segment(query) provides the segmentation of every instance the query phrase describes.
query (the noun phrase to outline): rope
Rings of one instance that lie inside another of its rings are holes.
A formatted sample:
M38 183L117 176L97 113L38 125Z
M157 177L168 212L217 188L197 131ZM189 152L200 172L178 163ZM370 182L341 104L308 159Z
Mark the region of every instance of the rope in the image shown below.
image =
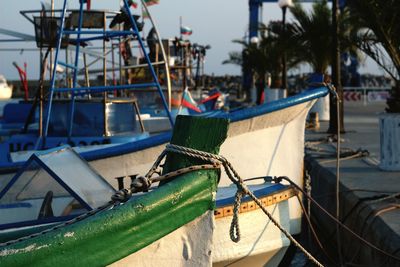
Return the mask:
M312 198L310 198L311 202L315 205L337 224L359 240L366 245L375 250L399 262L400 262L400 257L398 257L387 252L379 248L363 238L350 229L349 227L342 223L338 220L331 214L325 209L316 201ZM292 185L298 190L303 193L304 196L308 197L305 191L289 178L284 176L280 177L274 177L274 180L277 181L284 180L288 182ZM398 195L399 194L395 194L390 196L387 198L392 198L396 195Z
M366 202L370 203L371 204L377 203L380 202L391 199L398 198L400 195L400 193L395 193L384 197L372 200L367 200Z
M201 159L208 161L217 160L221 162L223 166L226 173L231 181L238 187L235 199L239 199L235 202L236 212L234 212L234 216L232 221L230 230L235 233L236 237L231 241L238 242L240 239L240 231L239 231L237 214L238 212L237 203L240 202L240 195L248 195L259 207L267 216L270 220L282 233L312 261L315 265L319 266L323 266L320 262L309 253L288 231L282 227L279 223L268 211L262 204L262 203L248 188L244 183L242 179L227 159L222 156L217 155L209 153L175 145L169 144L167 146L167 150L196 158ZM277 179L276 183L282 180Z
M197 170L216 169L220 168L219 162L213 162L213 164L206 164L193 166L180 169L177 170L158 177L150 177L156 173L157 173L157 169L163 159L167 153L168 149L165 149L156 160L152 167L144 177L137 177L133 182L132 180L131 188L127 189L123 189L118 191L113 194L110 201L103 205L97 208L80 215L70 220L40 232L36 233L13 240L8 241L0 244L0 248L6 246L39 236L85 219L96 214L101 211L108 209L114 208L116 206L121 205L128 200L129 200L133 193L141 191L148 191L152 183L158 182L170 179L177 176Z
M232 221L230 227L230 237L232 241L236 243L240 241L240 237L239 220L239 215L238 217L241 201L241 200L243 196L243 192L239 190L238 190L235 195L235 201L233 211L233 216Z
M336 159L328 160L324 160L320 162L321 164L326 163L332 162L335 161L341 161L353 159L363 157L365 157L369 155L369 152L365 150L361 150L359 149L348 156L340 157L345 154L344 153L340 153L337 157Z
M205 160L219 160L222 164L230 180L237 186L239 191L250 196L253 200L268 217L276 227L278 227L286 237L306 255L311 261L318 266L323 266L300 244L278 223L266 209L258 198L250 191L248 189L241 178L228 161L224 157L184 147L173 145L167 145L167 150L170 151ZM287 181L308 198L319 208L323 211L341 227L346 230L369 247L395 260L400 261L400 258L397 257L377 247L368 241L359 236L349 228L334 217L313 199L307 195L307 193L295 183L287 177L282 176L280 177L273 177L272 180L277 183L279 183L283 180ZM395 194L387 197L390 198L396 197L400 194ZM236 232L240 234L240 231Z

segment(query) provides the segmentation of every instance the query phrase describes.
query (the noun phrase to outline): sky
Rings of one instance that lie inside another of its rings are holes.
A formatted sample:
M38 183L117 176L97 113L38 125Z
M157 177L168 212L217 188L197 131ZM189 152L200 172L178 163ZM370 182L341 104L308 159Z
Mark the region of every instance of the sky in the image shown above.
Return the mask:
M240 75L240 67L233 65L223 65L222 61L228 58L228 53L232 51L241 51L240 45L234 44L231 40L244 38L247 30L249 13L248 0L160 0L160 4L149 7L150 11L162 38L172 38L179 35L180 16L183 26L188 26L193 30L193 34L187 38L193 43L204 45L210 45L211 49L207 51L205 66L205 73L219 75L231 74ZM40 9L40 0L1 0L0 9L0 28L21 32L27 34L34 35L34 26L20 14L20 10ZM25 61L28 67L28 78L37 79L39 66L39 52L25 50L16 52L0 51L0 73L11 79L18 78L18 73L12 64L13 60L22 66ZM263 7L262 15L264 24L271 20L280 20L282 15L277 3L265 3ZM92 9L119 10L119 0L92 0ZM0 43L0 48L35 48L36 44L32 42L15 42L11 43ZM359 71L381 74L383 73L370 60ZM69 0L69 8L78 8L79 0ZM62 0L55 0L55 8L60 8L63 2ZM150 22L146 20L145 33L150 30ZM304 66L300 71L309 72L311 68ZM140 9L132 9L133 13L140 14ZM9 38L0 34L0 39ZM292 18L288 14L288 22Z

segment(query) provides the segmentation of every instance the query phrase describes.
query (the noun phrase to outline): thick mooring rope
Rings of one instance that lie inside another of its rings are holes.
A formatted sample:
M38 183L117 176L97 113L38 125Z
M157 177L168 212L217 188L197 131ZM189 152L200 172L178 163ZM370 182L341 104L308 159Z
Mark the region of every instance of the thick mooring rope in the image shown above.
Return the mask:
M235 202L236 212L234 212L234 217L230 228L230 232L236 235L230 234L235 238L231 241L237 242L240 240L239 221L237 214L239 209L237 208L240 203L241 195L249 195L251 199L255 202L277 228L297 247L317 266L323 266L320 262L309 253L287 230L283 228L275 218L270 214L266 208L262 203L248 188L240 176L235 170L231 164L227 159L222 156L217 155L184 147L175 145L169 144L166 149L168 151L182 154L188 156L204 160L213 162L217 159L223 166L225 171L229 178L237 187L239 193L236 194Z

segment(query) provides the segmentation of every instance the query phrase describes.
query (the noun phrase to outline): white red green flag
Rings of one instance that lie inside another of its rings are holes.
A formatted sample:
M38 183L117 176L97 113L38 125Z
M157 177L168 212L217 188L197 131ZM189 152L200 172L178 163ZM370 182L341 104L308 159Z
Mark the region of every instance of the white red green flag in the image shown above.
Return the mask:
M144 0L144 3L147 5L145 6L149 6L159 4L159 0Z
M181 26L181 34L184 35L191 35L192 33L192 29L186 26Z

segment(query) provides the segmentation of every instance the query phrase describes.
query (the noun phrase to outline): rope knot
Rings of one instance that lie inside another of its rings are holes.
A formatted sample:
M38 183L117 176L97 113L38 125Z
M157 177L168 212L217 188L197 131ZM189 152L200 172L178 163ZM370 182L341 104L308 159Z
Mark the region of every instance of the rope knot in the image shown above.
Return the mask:
M285 177L283 176L274 176L273 181L276 183L281 183L282 181Z
M138 191L147 192L151 185L151 181L146 177L140 176L138 177L136 177L131 183L131 189L136 189L133 191Z
M111 197L112 201L117 202L126 202L131 196L132 195L130 190L126 189L123 189L118 191Z

